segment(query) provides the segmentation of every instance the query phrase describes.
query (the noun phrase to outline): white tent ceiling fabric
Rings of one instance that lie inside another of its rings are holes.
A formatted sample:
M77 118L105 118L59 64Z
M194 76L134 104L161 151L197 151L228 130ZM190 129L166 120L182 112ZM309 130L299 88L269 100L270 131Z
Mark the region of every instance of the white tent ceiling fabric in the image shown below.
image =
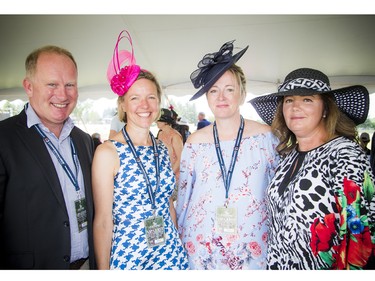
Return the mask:
M358 84L366 86L371 93L375 93L375 34L373 30L375 23L375 15L0 15L0 36L1 40L0 65L0 100L28 99L22 87L22 80L24 76L24 60L31 50L46 44L55 44L66 48L72 52L77 61L79 69L79 91L81 100L116 97L111 91L106 78L106 69L111 58L118 34L125 28L129 31L133 39L135 54L138 64L155 73L162 86L164 94L179 96L193 95L196 91L189 80L190 74L196 69L198 61L207 53L216 52L224 42L235 39L234 45L240 49L249 45L249 49L238 63L244 70L248 80L247 91L252 94L259 95L276 91L278 85L291 70L301 67L317 68L329 76L333 89Z

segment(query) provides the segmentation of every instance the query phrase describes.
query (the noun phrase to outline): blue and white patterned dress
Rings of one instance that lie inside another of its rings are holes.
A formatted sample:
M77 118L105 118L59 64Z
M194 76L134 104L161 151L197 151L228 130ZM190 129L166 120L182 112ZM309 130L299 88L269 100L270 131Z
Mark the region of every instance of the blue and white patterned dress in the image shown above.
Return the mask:
M151 201L148 195L146 181L142 172L139 168L128 145L111 140L117 149L120 161L120 169L114 180L113 220L114 224L111 253L110 266L111 269L143 269L147 270L160 269L188 269L188 263L186 253L183 247L176 228L171 218L169 208L169 199L173 191L175 184L175 180L170 163L167 149L160 141L158 145L160 156L160 185L155 194L155 201L158 216L162 216L164 220L166 241L164 245L155 246L152 248L148 248L145 232L144 221L146 219L152 217ZM155 165L153 150L153 146L136 146L136 150L148 174L151 184L154 189L156 184Z

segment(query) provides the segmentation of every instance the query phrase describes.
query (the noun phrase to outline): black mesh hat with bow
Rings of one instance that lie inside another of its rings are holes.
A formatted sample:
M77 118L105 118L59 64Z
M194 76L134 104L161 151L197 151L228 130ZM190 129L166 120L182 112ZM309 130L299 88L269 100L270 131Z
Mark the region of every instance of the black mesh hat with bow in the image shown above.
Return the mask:
M206 54L203 58L198 64L198 69L193 72L190 76L191 81L196 89L200 88L198 92L190 99L190 101L194 100L198 98L209 90L220 77L234 64L238 61L247 50L249 46L243 49L235 55L232 54L233 50L233 43L235 40L227 42L222 46L218 52Z
M299 95L304 96L304 95L327 94L333 95L335 101L339 109L358 125L366 121L369 109L369 92L364 86L358 85L331 90L328 77L323 73L321 71L309 68L300 68L293 71L287 75L284 81L278 88L278 92L262 96L257 97L249 101L253 106L263 121L269 125L271 125L275 115L279 99L285 96Z
M160 117L158 121L163 122L170 124L174 124L176 122L174 118L174 113L170 110L166 108L162 108Z

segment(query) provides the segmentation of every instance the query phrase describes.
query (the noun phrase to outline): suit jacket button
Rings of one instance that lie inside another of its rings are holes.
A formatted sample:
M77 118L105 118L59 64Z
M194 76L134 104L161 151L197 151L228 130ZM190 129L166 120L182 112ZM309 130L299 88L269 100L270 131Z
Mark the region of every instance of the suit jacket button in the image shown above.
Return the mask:
M70 262L70 256L66 255L65 255L63 259L64 259L65 262Z
M65 227L69 227L70 225L68 221L64 221L64 225Z

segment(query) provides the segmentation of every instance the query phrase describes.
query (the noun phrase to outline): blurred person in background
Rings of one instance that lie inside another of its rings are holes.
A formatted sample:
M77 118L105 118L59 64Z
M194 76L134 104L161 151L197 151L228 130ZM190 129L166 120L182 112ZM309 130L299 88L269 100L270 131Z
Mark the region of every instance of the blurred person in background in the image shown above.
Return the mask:
M204 112L200 112L198 113L198 117L197 130L198 130L207 126L211 124L211 122L206 119L205 118L205 114Z
M174 120L171 110L162 107L161 112L161 116L157 122L157 126L159 129L157 136L157 139L163 142L168 149L170 160L172 165L172 169L176 178L176 186L173 197L174 201L176 199L178 182L180 171L180 164L181 154L183 147L183 141L182 137L178 131L172 128L173 124L177 122Z
M93 141L95 150L96 150L97 147L101 144L102 144L101 137L99 133L93 133L92 136L91 135Z
M368 145L370 141L370 137L368 133L366 132L362 132L359 138L359 143L362 148L365 152L369 159L370 160L371 151L368 147Z

